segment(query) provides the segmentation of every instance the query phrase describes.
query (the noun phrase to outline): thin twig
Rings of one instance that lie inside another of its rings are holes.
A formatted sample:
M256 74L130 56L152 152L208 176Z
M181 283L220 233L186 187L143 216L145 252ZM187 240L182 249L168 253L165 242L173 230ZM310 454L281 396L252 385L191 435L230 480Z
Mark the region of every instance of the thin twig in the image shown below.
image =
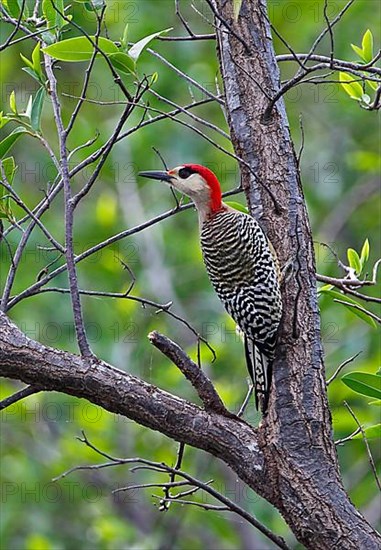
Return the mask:
M50 95L52 102L54 118L57 129L60 150L61 164L61 174L64 188L65 216L65 253L74 321L77 340L81 354L86 357L90 357L93 355L88 342L85 328L79 291L75 259L73 235L74 215L74 209L72 201L72 194L66 144L67 135L64 128L61 113L61 107L58 96L57 89L57 83L52 66L52 60L49 56L45 54L45 65L50 87Z
M339 446L351 440L359 433L361 433L361 429L359 428L357 428L353 433L346 437L335 441L335 445Z
M343 362L341 363L332 376L328 379L326 383L328 387L332 382L333 382L344 367L355 360L362 352L363 351L360 351L354 355Z
M0 45L0 52L7 48L10 45L13 38L17 33L20 27L21 22L25 8L26 0L22 0L22 4L20 9L20 13L19 15L15 26L11 33L4 43Z
M8 397L0 401L0 411L29 396L40 392L42 389L31 386L27 386Z
M365 432L363 428L352 409L346 401L343 402L349 412L356 423L358 427L361 432L366 449L370 465L378 487L378 488L381 493L381 483L377 473L377 470L374 461Z
M381 324L381 317L378 316L372 312L362 307L357 304L354 304L350 302L344 301L346 300L341 300L334 298L334 302L343 304L344 305L348 307L350 307L365 314L371 318L378 323Z
M76 471L83 470L95 470L125 464L137 464L143 466L136 466L130 470L135 471L139 469L147 469L163 473L174 473L188 481L193 485L201 489L226 506L231 511L236 513L247 521L283 550L291 550L285 542L283 538L276 535L245 510L228 498L209 485L210 481L205 483L195 478L186 472L173 468L164 464L140 458L132 458L124 459L113 457L94 446L87 438L83 431L83 437L78 439L84 443L98 454L106 458L109 462L101 464L85 466L84 465L73 467L57 477L54 481L58 480Z
M77 263L83 260L101 250L120 240L137 233L166 219L183 211L194 207L192 203L189 203L178 208L172 209L130 229L125 230L91 247L75 257L75 262ZM68 267L64 264L40 280L10 299L7 305L7 311L22 300L28 297L33 296L39 293L42 287L55 277L65 271ZM242 188L237 188L223 194L223 197L231 196L242 192Z

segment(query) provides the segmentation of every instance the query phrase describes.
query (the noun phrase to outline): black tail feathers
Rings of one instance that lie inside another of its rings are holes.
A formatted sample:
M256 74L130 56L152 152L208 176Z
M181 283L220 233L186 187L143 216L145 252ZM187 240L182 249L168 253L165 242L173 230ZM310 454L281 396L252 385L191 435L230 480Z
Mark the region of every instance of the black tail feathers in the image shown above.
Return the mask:
M261 346L245 336L245 352L248 370L253 382L255 398L255 402L257 410L259 404L262 414L265 414L268 404L271 384L272 372L272 366L273 360L268 357L261 349Z

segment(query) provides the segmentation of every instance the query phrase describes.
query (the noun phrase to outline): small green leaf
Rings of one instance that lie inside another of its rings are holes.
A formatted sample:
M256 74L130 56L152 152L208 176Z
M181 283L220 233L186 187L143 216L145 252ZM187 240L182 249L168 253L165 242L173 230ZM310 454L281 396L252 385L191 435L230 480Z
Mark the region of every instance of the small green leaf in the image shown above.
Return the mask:
M366 63L370 63L372 60L374 56L373 55L373 37L372 33L368 28L367 30L364 34L362 41L362 48L363 58L365 62Z
M5 172L6 179L9 185L12 185L16 169L15 162L13 157L7 157L1 161L3 166L4 174ZM3 186L2 188L4 192L5 191L6 191Z
M38 42L34 49L32 53L32 63L33 63L31 68L40 76L42 77L41 61L40 46L40 42Z
M353 44L351 44L351 46L354 52L363 60L363 50L359 47Z
M362 87L358 82L354 82L355 77L349 74L340 71L339 75L339 79L342 86L346 93L353 99L357 100L361 100L363 95L363 91Z
M248 210L247 207L237 202L233 201L226 201L225 204L226 204L232 208L241 212L248 214Z
M135 64L131 57L125 53L121 52L111 54L108 56L113 66L118 70L124 73L129 74L135 74Z
M378 89L378 84L374 81L367 79L366 82L374 91L377 91Z
M122 38L121 39L121 45L124 51L126 51L128 47L128 30L129 26L128 22L125 26Z
M151 77L150 86L151 86L155 83L156 83L159 77L158 72L154 72Z
M238 19L242 4L242 0L233 0L233 6L234 20L237 21Z
M20 127L15 128L9 135L0 142L0 158L3 158L4 156L8 151L21 136L22 134L26 132L25 128L24 128L20 126Z
M35 97L33 101L31 112L31 125L34 130L39 132L41 128L40 125L42 111L46 92L44 87L41 87L37 92Z
M318 292L323 292L323 293L327 291L331 290L335 287L332 285L328 284L326 285L325 285L319 289L318 288Z
M361 275L361 262L358 254L354 249L350 248L347 251L347 255L350 267L354 269L355 270L357 275Z
M46 47L42 51L52 57L61 61L76 62L90 60L93 54L94 49L92 43L85 37L77 37L58 42ZM110 40L99 36L98 41L98 47L107 55L118 53L118 49L114 43ZM93 36L91 38L95 43L95 37ZM97 56L102 55L97 52Z
M29 119L30 119L32 110L33 96L31 95L30 94L27 106L25 112L25 116Z
M381 378L376 375L363 372L352 372L343 376L341 379L344 383L354 391L360 394L364 395L378 399L381 399Z
M56 26L56 12L53 5L51 0L43 0L42 3L42 12L47 24L47 28L50 29Z
M68 24L66 20L59 14L64 14L64 0L54 0L54 6L52 0L43 0L42 5L42 9L44 17L47 23L47 28L50 29L57 27L59 29Z
M0 129L6 125L6 124L12 119L8 117L3 115L3 113L1 110L0 115Z
M350 304L346 304L342 303L341 305L343 305L349 311L361 319L373 328L377 330L377 325L373 318L368 315L365 311L362 311L356 308L351 306ZM345 301L348 301L347 297L345 297ZM355 304L361 307L360 304L357 303Z
M154 39L159 36L172 30L172 28L169 28L152 34L142 39L133 45L128 52L128 54L136 63L145 47Z
M360 261L362 269L368 260L369 259L370 247L368 238L366 238L362 247L361 252Z
M18 114L17 109L15 93L15 91L13 90L10 95L9 102L11 111L16 115Z
M16 169L15 162L13 157L9 157L2 160L2 166L3 170L0 170L0 179L3 180L3 171L5 175L6 181L11 187L13 181L14 176ZM7 190L4 186L0 186L0 218L4 218L9 219L12 215L10 204L10 197Z
M378 400L373 400L367 403L370 405L377 406L381 406L381 399L376 399Z
M25 56L21 53L20 52L20 56L22 59L27 65L30 69L34 71L34 67L32 62Z
M377 425L370 426L366 428L363 430L365 435L366 439L381 439L381 424L377 424ZM357 434L352 438L353 440L358 439L362 439L363 437L362 433L361 432Z
M34 79L41 84L41 79L39 75L32 69L28 67L24 67L21 69Z
M334 290L326 290L320 289L320 293L324 293L330 296L334 299L347 302L349 305L341 303L347 310L361 319L373 328L377 328L376 322L368 315L364 312L353 307L349 304L360 306L360 304L356 301L346 295L344 295Z

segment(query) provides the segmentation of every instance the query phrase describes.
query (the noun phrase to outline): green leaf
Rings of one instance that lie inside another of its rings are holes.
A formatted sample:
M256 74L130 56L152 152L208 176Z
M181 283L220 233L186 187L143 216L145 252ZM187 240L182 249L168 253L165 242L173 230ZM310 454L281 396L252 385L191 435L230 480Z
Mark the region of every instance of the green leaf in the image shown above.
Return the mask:
M4 218L9 219L12 215L10 204L10 197L6 188L0 185L0 218ZM10 185L12 185L14 176L16 169L15 162L13 157L9 157L2 160L2 166L5 174L6 182ZM3 173L4 172L0 171L0 179L3 179Z
M369 439L381 439L381 424L375 424L377 425L370 426L366 428L363 430L366 438ZM357 434L352 438L353 440L358 439L363 439L363 436L361 432Z
M56 26L56 13L57 13L54 8L51 0L43 0L42 3L42 12L47 24L47 28L50 29Z
M355 77L349 74L340 71L339 75L339 79L342 86L346 93L353 99L357 100L361 100L363 95L363 91L362 87L358 82L354 82Z
M381 399L381 378L376 375L363 372L352 372L343 376L341 379L347 386L357 393L371 397Z
M347 251L347 255L350 267L354 269L355 270L357 275L361 275L361 263L360 258L358 254L354 249L350 248Z
M4 156L8 151L21 136L22 134L26 132L25 128L21 127L17 127L7 137L0 142L0 158L3 158Z
M20 56L22 59L27 65L30 69L34 71L34 67L32 62L25 56L21 53L20 52Z
M327 284L322 287L318 289L318 292L323 292L323 293L334 288L334 286L329 284Z
M248 208L243 205L237 202L233 201L226 201L225 204L226 204L232 208L241 212L248 214Z
M367 30L364 34L362 41L362 52L365 63L370 63L374 57L373 52L373 37L372 33L368 28Z
M360 261L362 270L369 258L370 248L370 247L368 238L366 238L362 247L361 252Z
M366 83L375 91L379 90L378 89L378 85L375 81L369 80L367 78Z
M40 46L40 42L38 42L34 49L32 53L32 67L31 67L36 73L42 77L41 61Z
M363 50L359 47L353 44L351 44L351 46L354 52L363 60Z
M325 290L322 288L319 293L323 293L327 294L333 298L342 301L348 302L348 305L341 303L347 310L361 319L373 328L377 328L376 322L368 315L364 312L350 306L350 304L361 306L358 302L349 297L338 292L333 290Z
M0 129L6 125L11 119L10 117L4 116L2 110L0 113Z
M51 0L43 0L42 5L42 9L44 17L47 23L47 28L50 29L57 27L59 29L68 24L65 20L60 14L60 13L64 14L64 0L54 0L54 6Z
M117 52L109 55L109 58L113 66L118 70L124 73L129 74L135 74L135 64L131 57L125 53L121 52Z
M234 20L237 21L239 16L240 11L242 4L242 0L233 0L233 6Z
M34 79L41 84L41 80L40 75L39 75L32 69L28 67L24 67L21 69Z
M342 303L341 305L343 305L349 311L361 319L373 328L377 330L377 325L373 318L371 317L365 312L355 308L350 305ZM345 297L345 301L349 301L347 297ZM355 304L361 307L362 306L358 303Z
M77 37L58 42L46 47L42 51L52 57L61 61L76 62L90 60L93 54L94 47L86 37ZM118 53L118 49L114 43L110 40L99 36L98 41L98 47L107 55ZM95 37L93 36L90 38L95 42ZM97 52L97 56L102 55Z
M381 406L381 399L376 399L378 400L373 400L367 403L370 405L379 406Z
M147 36L136 43L132 46L128 52L128 54L136 63L145 47L154 39L159 36L172 30L172 28L169 28L152 34L148 36Z
M42 111L46 92L44 87L41 87L37 92L32 105L30 121L31 119L31 125L34 130L39 132L41 129L40 124Z
M42 83L43 79L43 75L41 65L40 44L39 42L32 52L32 62L20 52L20 56L27 66L22 69L35 79L41 83Z
M1 161L2 163L6 178L9 185L12 185L16 169L15 162L13 157L7 157ZM7 190L3 187L2 186L3 192Z
M31 95L30 94L27 106L25 111L25 115L29 120L31 117L32 108L33 100L33 96Z
M18 114L17 109L15 93L15 91L13 90L10 95L9 102L11 111L16 115Z
M1 3L9 14L17 20L20 14L20 8L18 3L17 0L2 0Z
M128 22L125 26L122 38L121 39L121 43L122 49L126 51L128 47L128 32L129 24Z

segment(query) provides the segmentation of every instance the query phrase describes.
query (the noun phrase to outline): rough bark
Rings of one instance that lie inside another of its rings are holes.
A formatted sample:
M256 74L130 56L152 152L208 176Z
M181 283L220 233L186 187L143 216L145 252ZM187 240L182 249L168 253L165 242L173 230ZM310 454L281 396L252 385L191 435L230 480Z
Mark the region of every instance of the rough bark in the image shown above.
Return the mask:
M222 73L224 78L228 114L234 148L252 170L242 166L243 183L250 207L260 218L274 244L283 266L291 257L295 272L284 288L284 317L268 415L257 430L240 420L208 411L146 383L101 361L96 361L46 347L28 338L0 311L0 376L16 379L48 391L57 391L88 400L112 412L120 414L176 440L204 450L219 458L229 465L243 481L280 510L296 536L309 549L378 549L381 545L381 538L352 505L342 485L332 435L331 421L327 402L320 337L313 250L310 230L295 156L283 102L278 101L269 124L261 124L261 117L269 103L262 89L271 97L279 86L279 77L263 2L244 0L239 21L233 22L232 1L215 0L214 6L229 28L217 16L216 20ZM275 195L279 210L278 214L266 187ZM235 35L239 35L247 45L243 44Z
M308 548L377 548L381 540L351 503L342 485L332 433L331 419L327 399L316 290L315 265L312 239L300 177L283 100L278 101L269 120L263 120L270 99L279 89L279 72L274 53L265 0L243 0L239 19L234 22L232 1L215 0L219 58L225 90L228 119L235 151L248 165L242 167L242 180L251 212L258 217L266 229L283 266L292 260L293 274L283 287L284 311L278 356L274 368L274 380L268 416L259 431L259 443L265 458L266 473L272 489L272 502L281 512L296 536Z

